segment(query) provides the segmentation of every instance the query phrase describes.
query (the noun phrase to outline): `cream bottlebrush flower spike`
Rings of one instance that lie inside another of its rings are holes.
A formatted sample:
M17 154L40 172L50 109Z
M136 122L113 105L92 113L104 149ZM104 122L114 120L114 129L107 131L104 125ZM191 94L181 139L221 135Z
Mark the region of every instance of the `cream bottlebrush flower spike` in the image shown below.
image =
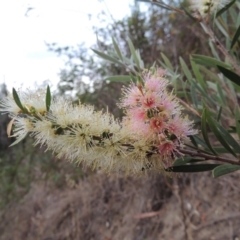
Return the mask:
M205 17L208 13L212 14L217 13L215 12L219 10L222 8L227 5L230 1L231 0L190 0L191 7L194 12L199 12L202 17Z
M126 112L126 116L121 124L110 114L99 111L95 111L93 107L80 104L75 106L61 97L52 101L49 111L46 110L46 106L43 100L45 93L41 90L35 93L29 92L19 94L23 107L27 110L22 111L15 102L11 95L1 102L2 111L10 113L10 115L14 120L13 136L17 138L16 142L22 140L28 133L35 138L35 144L45 145L49 149L56 153L58 157L64 158L79 163L83 163L94 168L100 168L108 172L115 171L124 171L128 174L137 174L142 173L142 169L150 168L159 170L171 166L175 158L180 155L179 149L183 147L183 144L189 135L196 134L196 131L192 130L192 122L186 117L182 117L181 112L181 108L178 102L174 96L165 89L169 82L164 76L165 72L159 68L153 71L146 71L142 77L144 81L143 84L136 86L133 84L129 87L125 89L120 105Z
M133 173L141 173L142 168L149 164L149 159L144 151L150 149L145 139L139 140L130 130L123 126L110 114L99 111L95 111L93 107L80 104L73 106L70 102L60 98L53 100L49 111L46 110L46 104L41 104L41 99L45 99L45 92L41 90L33 94L29 91L25 93L22 92L18 93L24 112L16 103L13 96L10 95L1 102L1 108L2 112L7 112L14 121L11 121L13 137L16 137L15 144L22 140L28 133L35 138L35 144L43 145L57 154L58 157L64 158L77 163L83 163L94 168L100 168L108 172L117 171L124 171L128 174Z
M32 113L37 112L42 114L47 111L46 110L45 96L46 96L45 90L41 89L37 91L28 90L27 92L18 91L19 98L21 99L22 106L30 113ZM22 111L16 103L11 93L8 93L8 97L2 99L1 102L1 111L3 112L7 112L13 115L17 115L22 112Z

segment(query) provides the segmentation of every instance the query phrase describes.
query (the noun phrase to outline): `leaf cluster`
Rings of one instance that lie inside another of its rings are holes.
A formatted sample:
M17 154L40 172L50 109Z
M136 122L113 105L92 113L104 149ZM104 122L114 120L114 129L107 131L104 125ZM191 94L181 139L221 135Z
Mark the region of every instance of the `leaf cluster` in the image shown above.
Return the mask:
M64 47L59 46L55 43L48 45L49 50L67 58L65 68L60 71L60 82L58 86L59 93L72 96L75 99L81 99L82 102L93 104L99 109L108 107L109 111L116 116L121 115L116 105L121 93L120 89L125 82L114 76L121 76L121 79L125 79L129 81L132 77L126 77L129 73L123 65L118 63L126 56L137 57L132 54L128 39L131 39L132 44L137 50L135 55L141 55L142 62L147 69L159 58L161 52L167 55L174 67L178 66L178 59L181 55L188 65L189 54L197 51L204 54L209 53L209 48L204 48L206 40L200 32L198 23L191 21L189 25L189 19L185 16L181 16L164 8L160 8L157 6L150 5L147 12L140 11L138 5L132 7L131 15L126 17L121 20L108 21L108 16L104 13L99 16L99 21L102 25L94 27L93 30L97 37L97 45L92 46L91 48L105 53L109 56L113 56L114 52L119 53L116 47L121 48L122 55L117 63L111 62L111 59L100 59L82 43L75 47L68 46ZM169 1L169 5L173 5L175 8L180 5L175 1ZM128 61L129 66L133 58ZM112 41L112 36L116 42Z
M214 178L234 171L239 170L240 137L239 132L240 115L239 111L240 93L240 78L238 66L240 65L239 56L239 40L240 32L239 28L240 24L239 4L235 5L229 4L225 9L216 14L217 18L214 19L214 30L221 36L218 40L217 34L213 35L217 37L208 42L210 51L209 54L191 54L188 63L181 57L179 57L177 67L172 63L171 59L161 52L161 58L156 62L169 71L173 89L175 93L188 109L196 123L197 127L201 128L200 136L191 137L191 145L187 146L197 151L195 155L188 151L190 157L184 158L180 165L177 159L178 164L168 169L175 172L182 171L192 172L212 170ZM102 58L115 64L120 64L130 71L134 75L130 75L132 81L139 79L138 73L144 70L144 61L139 51L130 39L127 40L130 53L130 57L125 58L120 50L120 45L114 38L112 42L115 51L106 53L96 50L93 51ZM232 164L200 164L198 163L207 160L214 160ZM127 76L115 76L109 80L129 80ZM220 45L219 39L223 38L226 46ZM221 156L227 156L232 155L234 159L228 160L229 157L222 158ZM209 30L210 28L203 25L203 30ZM203 157L199 160L194 156Z

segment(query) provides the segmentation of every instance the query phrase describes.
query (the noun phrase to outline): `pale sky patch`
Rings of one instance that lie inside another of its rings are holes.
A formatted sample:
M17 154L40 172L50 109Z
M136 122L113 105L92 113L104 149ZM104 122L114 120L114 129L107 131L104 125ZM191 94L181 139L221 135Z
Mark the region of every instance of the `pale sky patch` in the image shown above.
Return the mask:
M55 42L62 46L75 45L85 42L89 47L96 42L96 37L92 29L92 25L98 24L97 16L103 9L108 15L110 22L111 20L110 12L114 19L120 19L131 12L129 5L133 5L133 0L123 0L119 1L111 0L105 0L105 3L94 0L27 0L9 0L0 2L0 82L6 82L8 89L21 87L25 88L34 86L35 84L40 85L46 80L51 85L55 86L59 80L58 74L60 69L64 67L64 61L54 53L48 51L45 42L50 43ZM90 21L89 15L93 15ZM34 8L31 10L27 11L28 8Z

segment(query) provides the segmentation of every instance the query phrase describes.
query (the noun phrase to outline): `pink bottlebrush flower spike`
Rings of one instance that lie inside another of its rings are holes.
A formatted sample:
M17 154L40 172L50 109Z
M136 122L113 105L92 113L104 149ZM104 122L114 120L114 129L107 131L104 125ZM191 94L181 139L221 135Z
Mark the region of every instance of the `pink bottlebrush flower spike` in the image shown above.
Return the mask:
M124 89L123 96L119 105L119 106L125 110L126 115L124 122L128 127L130 129L134 130L137 138L147 139L149 145L153 146L154 151L158 153L162 163L162 167L166 167L166 163L171 165L176 156L181 155L178 149L182 147L184 142L188 137L189 135L193 135L198 132L192 129L193 123L188 118L181 115L182 108L174 95L167 90L169 82L165 76L166 71L158 68L153 71L145 71L142 76L143 80L143 84L137 87L133 84L129 87ZM130 102L129 99L137 99L137 101Z

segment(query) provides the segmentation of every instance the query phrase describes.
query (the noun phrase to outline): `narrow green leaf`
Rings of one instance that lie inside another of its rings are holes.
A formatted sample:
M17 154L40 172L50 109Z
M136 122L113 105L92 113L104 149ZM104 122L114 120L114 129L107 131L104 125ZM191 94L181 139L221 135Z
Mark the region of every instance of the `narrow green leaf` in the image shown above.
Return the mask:
M170 167L166 169L165 170L169 172L197 172L210 171L217 167L218 166L220 165L218 164L191 164L193 165L188 165L176 166Z
M207 109L206 111L206 119L208 123L210 128L214 134L215 136L225 149L230 153L236 157L236 154L229 145L226 139L227 136L226 131L226 129L224 132L224 129L221 129L221 131L218 129L219 125L216 121L213 120L211 116L209 111ZM232 138L228 138L228 140L230 139Z
M240 14L238 14L238 11L235 11L237 15L237 18L231 20L235 20L235 27L237 28L238 25L239 27L240 23ZM239 9L239 6L238 7Z
M129 75L132 81L136 84L140 82L142 85L144 80L143 79L142 80L140 76L136 76L131 73L129 74L131 75Z
M236 153L240 153L240 146L239 144L234 138L223 126L218 123L219 122L214 121L216 125L217 129L218 128L222 135L224 139L233 149Z
M228 20L230 20L229 18L231 15L231 19L234 24L235 22L235 27L239 26L239 24L237 24L237 20L239 15L239 6L238 9L234 7L232 8L230 8L228 12L229 17L227 19L227 16L225 21L226 23L231 21ZM226 13L225 15L227 15Z
M201 71L201 73L202 71L205 77L206 75L208 79L213 81L214 82L219 82L219 76L211 70L206 67L205 67L201 65L200 64L199 68Z
M212 89L215 93L217 90L217 86L215 82L210 81L206 81L207 85L208 85L208 89L211 90Z
M118 46L118 45L113 37L112 36L112 40L114 47L114 48L118 56L121 60L123 60L123 56L122 55L119 47Z
M136 53L139 63L139 65L140 69L144 69L144 63L142 59L141 58L140 52L138 48L136 51ZM155 64L156 63L152 64L155 65Z
M237 0L233 0L224 7L217 12L216 17L218 17L223 13L229 9L235 2Z
M201 86L203 90L204 89L206 92L207 90L206 80L205 82L202 75L200 72L198 67L195 62L191 59L191 63L192 69L196 78Z
M195 148L198 149L198 145L196 140L195 140L194 136L189 136L190 139Z
M180 166L184 165L188 163L193 163L200 162L204 161L204 159L200 159L189 157L181 157L183 158L179 158L175 160L173 166Z
M222 111L222 107L220 107L218 113L217 119L218 123L221 117Z
M187 102L191 102L191 92L189 92L189 85L188 81L184 81L186 82L182 82L183 90L185 94L184 96L186 101Z
M171 63L167 57L165 57L167 56L162 53L161 54L162 58L164 62L169 69L173 71L173 67Z
M15 89L14 87L12 90L12 94L15 102L20 109L24 112L25 110L21 102L16 90Z
M208 151L209 149L205 141L196 135L194 136L190 136L190 139L193 138L197 145L198 147L198 145L202 146L204 150L201 150L205 152L205 153L212 154Z
M197 96L196 89L194 85L195 84L191 84L190 90L191 94L192 102L196 109L197 107L198 109L198 101Z
M238 90L240 87L240 86L230 81L225 81L226 84L229 89L230 90L228 94L232 94L232 99L236 99L238 98L237 93L238 95ZM229 109L231 109L230 106Z
M215 103L212 98L210 98L206 90L205 92L204 89L201 88L199 84L198 85L196 81L192 81L191 83L193 84L200 94L201 97L202 95L202 99L208 100L209 102L215 105Z
M46 108L47 112L48 112L50 108L51 102L52 96L51 98L51 93L49 85L47 86L46 97Z
M220 72L226 77L233 82L239 86L240 86L240 76L233 72L221 66L217 66Z
M187 66L187 65L184 60L180 57L180 63L183 71L187 78L191 83L192 80L192 75L190 71Z
M239 38L240 36L240 25L235 33L233 38L232 41L230 48L231 50Z
M206 113L206 109L204 109L202 114L201 125L201 129L204 140L207 146L211 151L214 155L218 155L217 154L212 147L209 140L207 132L207 128Z
M220 177L221 176L235 171L240 170L240 165L233 165L229 164L225 164L223 165L217 166L217 167L213 169L212 173L214 178Z
M221 60L217 51L216 52L216 47L215 43L214 43L211 41L209 41L209 46L210 46L213 57L218 60Z
M223 147L214 147L214 150L219 154L224 154L227 153L225 154L230 153Z
M230 133L236 133L236 127L235 126L231 126L230 124L229 128L231 128L227 131Z
M217 85L217 89L219 97L219 99L220 99L223 106L227 105L226 104L226 101L225 96L223 92L222 87L218 82Z
M236 130L237 133L240 140L240 112L238 106L236 106L235 109L235 116Z
M179 91L176 93L178 97L183 98L181 97L186 97L186 99L190 99L191 97L190 93L188 93L185 91L186 92L182 91Z
M114 82L119 82L126 83L131 81L132 79L132 77L127 75L119 75L115 76L112 76L108 77L105 79L104 80L104 81L107 80Z
M214 58L212 58L207 56L195 54L191 56L191 59L196 63L204 66L213 67L217 68L217 66L221 66L226 68L231 69L231 68L232 67L227 64Z
M139 70L140 69L142 69L140 67L140 63L138 58L136 52L135 48L130 38L127 39L127 40L129 47L131 53L135 63Z
M225 30L227 29L223 27L225 26L221 25L223 24L221 23L217 20L215 20L215 23L218 28L225 37L226 39L230 39L230 37L228 31Z
M108 55L97 50L93 49L91 50L94 52L102 58L109 61L113 63L121 64L122 66L122 63L115 58Z

